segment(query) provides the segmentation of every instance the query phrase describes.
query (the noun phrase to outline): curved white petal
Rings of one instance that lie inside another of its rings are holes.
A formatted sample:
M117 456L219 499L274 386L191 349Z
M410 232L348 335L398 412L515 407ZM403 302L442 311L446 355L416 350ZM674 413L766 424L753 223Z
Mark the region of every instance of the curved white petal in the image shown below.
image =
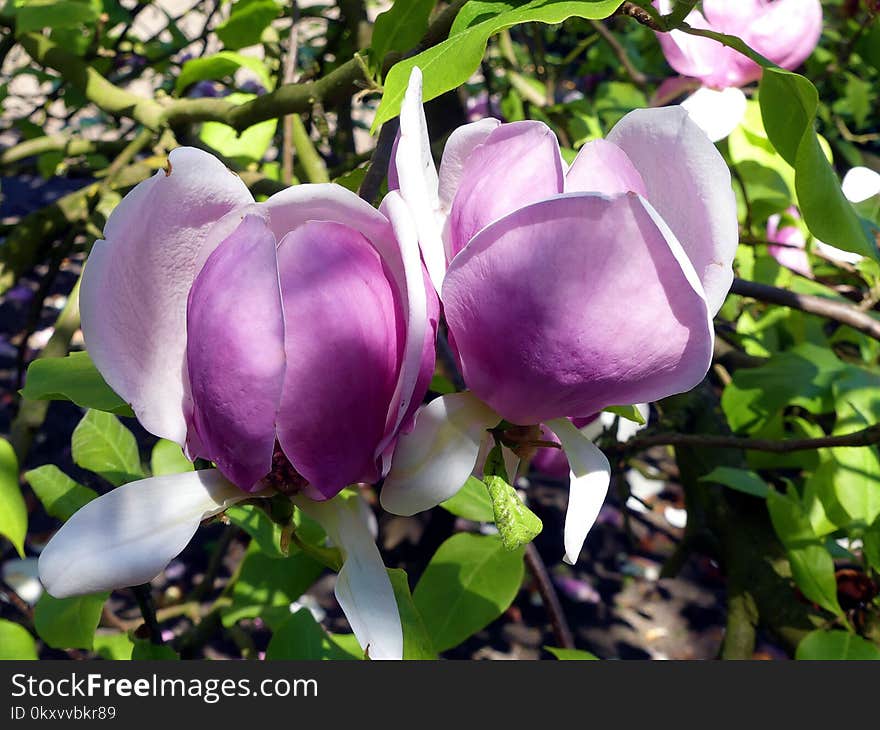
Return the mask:
M303 511L322 525L331 540L343 553L344 563L336 579L335 595L361 646L372 659L403 659L403 633L396 601L391 583L362 508L359 495L343 494L319 503L300 496L294 501Z
M841 187L845 197L852 203L857 203L862 202L880 193L880 174L866 167L857 166L851 169L847 172L843 179Z
M402 268L404 289L401 293L407 302L406 342L399 375L386 426L386 436L376 449L376 456L381 455L396 436L399 427L410 406L420 372L428 327L428 304L421 260L419 254L417 225L403 199L397 192L392 191L384 199L380 209L390 220L398 244Z
M607 494L610 481L610 465L604 454L567 419L555 419L546 424L558 437L569 461L571 471L569 501L564 527L565 563L574 564L577 560L585 539L596 519Z
M148 478L126 484L90 502L72 516L48 543L39 559L40 578L47 591L56 598L87 594L141 584L152 580L189 542L202 520L223 511L234 503L253 496L240 490L214 469Z
M738 87L729 87L719 90L702 87L681 102L681 106L687 111L690 117L707 135L712 142L717 142L727 137L741 122L745 114L747 106L747 100L743 92Z
M419 67L413 67L400 113L400 129L394 163L396 167L400 194L412 211L417 226L422 255L431 280L439 293L447 264L442 239L443 217L440 212L438 193L438 177L431 152L426 120L422 104L422 76Z
M389 512L406 516L431 508L451 497L465 484L477 461L485 431L498 423L502 419L470 392L444 395L430 402L419 411L412 431L402 436L398 442L393 459L391 470L383 486L380 498L382 506Z

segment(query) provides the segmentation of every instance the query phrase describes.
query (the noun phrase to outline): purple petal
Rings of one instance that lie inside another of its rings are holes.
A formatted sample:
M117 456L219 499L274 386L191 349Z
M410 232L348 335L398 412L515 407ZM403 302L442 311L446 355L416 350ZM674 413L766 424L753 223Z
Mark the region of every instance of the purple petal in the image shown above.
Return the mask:
M805 250L806 242L802 232L796 225L786 225L780 228L781 217L778 213L767 219L767 240L772 243L768 247L768 251L779 264L788 268L797 273L809 278L813 276L810 261ZM789 209L788 214L799 218L796 209Z
M801 65L817 46L822 32L822 7L819 0L777 0L764 6L763 12L748 18L746 28L742 36L752 48L783 68L794 69Z
M557 140L552 131L542 122L524 121L500 125L490 133L483 143L477 146L466 160L450 213L447 245L451 257L455 256L478 231L499 218L523 206L562 192L564 183L562 163Z
M190 453L214 461L225 475L243 489L250 490L271 470L275 436L275 421L285 369L284 331L274 237L261 218L249 214L229 237L211 254L192 287L187 315L188 337L187 358L193 408L188 442Z
M644 182L625 152L615 145L603 139L598 139L584 144L574 161L566 174L565 185L565 192L595 192L608 196L630 192L635 192L643 196L647 195Z
M192 148L178 148L169 153L169 172L162 171L135 187L114 210L104 229L105 240L96 241L85 269L80 295L83 333L90 355L110 386L131 404L143 426L153 434L183 444L186 436L184 405L188 390L185 383L186 307L188 292L210 246L220 242L207 236L213 225L229 211L254 202L244 183L212 155Z
M686 255L660 218L634 193L609 200L592 194L569 194L521 209L488 227L453 261L444 283L443 300L447 322L456 342L466 383L474 393L501 415L514 423L533 424L560 417L587 416L616 403L648 402L692 388L705 376L711 359L712 330L700 284Z
M287 365L277 429L279 442L291 463L313 488L310 497L330 498L346 485L362 481L375 481L379 476L376 453L385 433L388 410L394 398L406 332L406 321L402 301L388 269L371 243L359 232L338 222L307 222L286 235L277 249L285 323L285 342Z
M607 139L624 151L640 173L647 190L646 198L665 220L693 263L705 290L710 312L714 315L721 306L733 280L732 263L738 243L738 228L735 197L732 189L729 169L721 155L705 134L680 106L656 109L642 109L627 114L610 132Z

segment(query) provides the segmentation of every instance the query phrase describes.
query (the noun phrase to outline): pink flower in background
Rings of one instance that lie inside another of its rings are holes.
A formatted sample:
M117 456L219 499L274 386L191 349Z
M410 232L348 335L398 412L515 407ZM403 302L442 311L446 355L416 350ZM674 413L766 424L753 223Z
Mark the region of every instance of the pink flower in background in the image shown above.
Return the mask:
M694 9L685 20L693 28L710 30L739 37L751 48L783 68L794 69L801 65L817 45L822 31L822 8L819 0L702 0L702 12ZM671 66L681 75L698 80L703 86L681 104L714 142L723 139L737 126L745 111L745 97L738 88L761 78L762 71L760 66L746 56L711 39L687 34L679 29L666 33L657 33L664 55ZM671 0L656 0L655 4L662 13L671 11Z
M768 251L779 264L791 270L808 278L813 278L812 268L806 250L806 240L799 227L791 224L780 226L781 214L774 214L767 221L767 240L772 244L768 246ZM800 217L796 208L792 207L785 212L790 216L797 219Z
M211 155L188 147L172 151L168 169L134 188L108 218L103 239L95 243L84 272L80 296L84 337L93 361L111 387L128 402L146 430L186 447L188 455L214 461L218 468L150 478L119 487L81 509L60 530L42 553L39 572L47 590L58 598L148 582L187 544L201 520L274 485L296 493L296 504L320 522L347 559L337 580L337 596L358 637L374 658L400 655L402 636L391 585L356 498L337 494L348 484L377 481L389 468L390 456L401 430L409 427L433 372L437 300L420 260L414 224L398 193L389 194L379 211L337 184L297 185L257 205L244 183Z
M738 240L735 204L728 168L715 147L680 108L638 110L624 117L605 139L587 143L569 168L563 163L556 138L546 124L530 121L505 124L489 119L463 126L449 136L438 175L431 158L421 98L421 75L415 68L403 106L395 176L418 225L423 258L441 298L452 344L469 391L437 398L420 411L413 431L401 439L380 498L387 510L410 515L451 497L464 483L475 466L488 430L503 420L523 426L546 425L559 439L571 464L572 480L566 526L566 560L574 561L607 493L610 471L606 457L568 419L592 416L610 405L642 403L689 390L703 378L710 364L713 335L711 318L723 302L732 280L732 261Z

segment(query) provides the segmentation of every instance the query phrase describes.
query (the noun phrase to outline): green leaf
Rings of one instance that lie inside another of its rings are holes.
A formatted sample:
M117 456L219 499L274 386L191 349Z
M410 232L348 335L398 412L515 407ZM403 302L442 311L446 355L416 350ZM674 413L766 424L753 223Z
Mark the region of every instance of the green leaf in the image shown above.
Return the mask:
M815 630L803 638L797 647L795 656L796 660L880 660L880 649L874 644L853 633L836 630L831 631L821 630Z
M76 482L54 465L45 465L24 473L24 477L28 482L49 515L63 521L68 519L83 506L98 496L97 492Z
M0 618L0 660L37 660L38 656L35 640L25 628L18 624Z
M72 438L72 454L74 462L80 467L99 474L116 486L143 478L137 445L134 435L111 414L96 410L89 410L74 430Z
M381 70L382 61L389 52L403 53L415 47L427 30L429 17L437 0L395 0L391 8L381 14L376 18L371 41L372 56L377 70Z
M234 128L219 122L207 122L203 124L199 135L201 140L223 156L232 160L243 166L260 161L272 143L277 125L277 119L271 119L251 126L239 134ZM253 94L233 93L223 99L234 104L241 104L257 97Z
M636 423L643 426L646 422L644 417L635 405L629 405L627 406L612 406L602 409L606 412L611 413L625 419Z
M477 2L471 0L459 13L447 40L410 58L400 61L389 72L385 82L382 100L373 124L374 131L386 121L398 115L412 68L416 66L421 68L424 78L423 95L426 102L466 82L480 64L489 38L496 33L519 23L536 22L555 24L574 16L592 19L600 19L610 16L620 5L622 0L531 0L527 2Z
M239 68L246 68L252 71L258 78L263 87L271 91L274 85L271 75L265 65L260 59L228 51L221 51L212 55L188 60L183 66L175 84L175 92L179 94L191 85L201 80L221 80L228 77L232 77Z
M598 660L599 658L590 652L579 650L545 646L544 649L552 654L559 660Z
M94 635L100 619L103 607L109 594L105 593L62 599L56 599L47 593L43 593L35 606L34 621L36 630L41 639L52 648L63 649L85 649L92 650L94 645Z
M353 656L335 643L321 626L317 623L308 609L301 608L286 619L276 628L268 645L266 655L267 660L348 660L361 659L361 656Z
M26 507L19 484L19 475L18 462L13 449L9 442L4 439L0 438L0 535L4 536L13 544L20 556L24 558L24 543L27 531L28 517Z
M236 50L260 43L263 32L279 14L281 6L274 0L238 0L232 7L229 18L216 28L216 34L227 49Z
M724 466L717 466L710 473L700 478L699 481L716 483L760 498L767 498L769 489L765 481L756 473L748 470Z
M460 490L454 496L439 504L442 508L459 517L476 522L494 522L494 511L491 498L485 484L480 480L471 476Z
M165 439L160 439L155 445L151 454L151 470L154 476L182 473L195 470L194 464L184 455L180 445Z
M764 426L785 407L793 405L800 406L813 413L824 413L833 410L831 384L847 366L838 359L831 350L805 343L774 357L765 365L756 368L740 369L735 372L732 383L724 390L721 402L731 428L735 432L757 430Z
M501 615L512 603L521 585L524 573L523 550L507 551L499 537L461 533L452 536L441 545L430 561L414 592L413 598L437 651L444 651L457 645Z
M287 557L281 550L282 527L273 521L264 509L256 505L250 504L239 504L228 509L225 514L231 523L239 527L249 534L264 555L271 558L278 559Z
M495 522L504 545L509 550L513 551L530 543L544 529L541 521L522 501L514 488L504 479L494 474L483 477L492 502Z
M795 183L799 206L807 226L815 236L825 242L843 249L878 259L877 247L868 236L852 206L843 195L836 174L823 153L814 130L814 122L819 101L816 88L803 76L779 68L765 68L760 85L759 100L766 130L773 145L795 170Z
M129 406L106 383L86 352L75 352L63 358L40 358L32 362L28 369L25 387L20 391L23 397L32 400L68 400L82 407L128 416L134 415Z
M48 28L77 28L93 26L101 11L101 2L93 0L16 0L16 2L6 4L6 10L12 10L16 20L16 36Z
M160 645L154 644L147 640L135 639L131 659L137 661L164 660L178 660L179 657L172 647L166 644Z
M94 637L93 646L93 650L101 657L107 660L131 660L134 647L134 643L127 633L120 632L106 634L102 633L96 633Z
M834 614L844 615L838 601L833 559L821 540L814 532L808 516L792 489L787 496L771 490L767 496L767 505L775 531L786 548L794 581L807 598Z
M323 571L323 566L299 550L292 547L290 556L284 559L271 558L260 550L255 540L248 548L237 579L231 592L232 604L223 610L222 623L227 627L244 618L262 617L271 626L278 624L289 615L289 606L310 587Z
M392 584L401 620L404 641L403 658L409 660L429 660L436 659L437 655L422 618L413 600L410 590L406 572L401 569L387 569Z

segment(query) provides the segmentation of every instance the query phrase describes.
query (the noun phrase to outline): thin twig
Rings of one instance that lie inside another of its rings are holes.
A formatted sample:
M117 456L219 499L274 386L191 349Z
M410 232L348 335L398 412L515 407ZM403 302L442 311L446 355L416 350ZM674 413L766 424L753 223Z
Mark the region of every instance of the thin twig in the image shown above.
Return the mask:
M634 65L628 55L627 51L614 35L602 21L590 20L590 23L611 49L623 67L627 74L635 84L641 88L645 87L648 81L647 76Z
M526 547L524 556L526 564L534 577L545 607L547 611L556 640L561 648L575 649L574 639L561 605L557 594L543 560L533 543L529 543Z
M880 342L880 321L859 310L856 306L812 295L800 294L780 288L736 278L731 288L732 293L783 306L789 307L844 324Z
M131 587L139 607L149 634L150 640L154 645L163 645L163 641L159 624L157 619L150 586L149 584L144 584Z
M386 122L382 125L376 147L374 151L366 174L358 190L358 195L363 199L372 204L378 195L381 184L387 174L391 160L391 156L399 125L399 119L395 118Z

